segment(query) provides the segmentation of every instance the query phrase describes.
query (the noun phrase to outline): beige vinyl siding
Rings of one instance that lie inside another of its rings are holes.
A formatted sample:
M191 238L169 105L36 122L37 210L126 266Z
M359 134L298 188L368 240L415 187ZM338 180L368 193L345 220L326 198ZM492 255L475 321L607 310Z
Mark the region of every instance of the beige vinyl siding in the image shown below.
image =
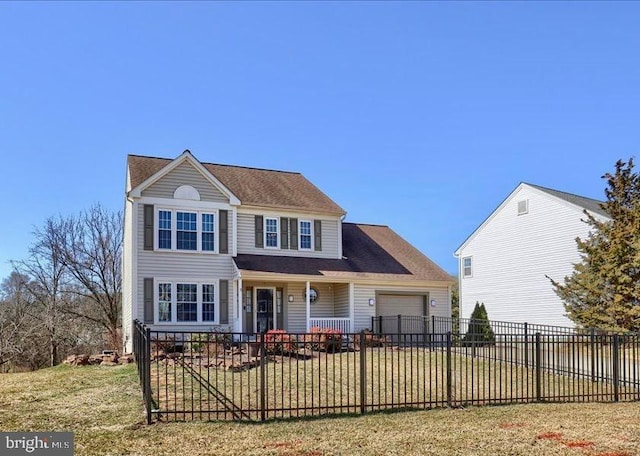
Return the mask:
M138 223L137 231L139 239L137 253L137 284L135 297L137 301L136 312L134 317L142 320L144 316L143 295L143 284L144 278L159 278L192 280L196 281L209 280L232 280L234 273L232 256L228 255L220 255L204 253L186 253L154 251L143 250L142 240L144 227L142 222L143 216L143 204L138 204ZM236 287L230 285L229 306L229 319L234 318L235 313ZM229 220L231 224L231 216Z
M134 206L132 202L127 200L125 203L122 260L122 320L123 332L124 352L133 352L133 335L132 328L134 293L132 280L133 274L133 238L134 232L133 230Z
M572 322L564 316L565 312L562 302L554 292L547 276L559 281L572 272L574 263L580 260L575 241L576 237L586 238L590 227L580 220L585 217L581 209L524 184L496 212L459 253L460 263L466 257L472 257L472 277L460 278L461 317L470 317L476 302L484 302L489 319L566 326L573 326ZM518 216L518 201L528 200L528 214Z
M339 241L338 232L341 222L337 219L324 219L319 216L284 213L266 212L262 214L265 217L295 217L299 219L310 220L322 220L322 251L260 248L255 248L255 214L243 213L240 209L237 216L237 232L238 254L248 254L305 257L330 258L338 258L338 247Z
M298 283L289 283L287 286L287 295L292 294L294 297L294 303L286 303L287 311L285 318L285 325L288 332L306 332L306 303L303 297L306 288L306 284L302 282Z
M348 318L350 316L349 313L350 306L349 305L349 284L334 284L334 317Z
M173 198L174 193L177 188L183 185L189 185L195 188L200 194L201 201L218 202L228 203L229 199L197 170L189 163L184 162L178 166L150 186L142 192L142 196L164 198Z
M436 306L432 307L428 304L428 316L432 315L444 317L450 317L451 313L451 308L449 298L449 292L447 287L438 287L392 286L382 286L355 284L355 302L354 310L355 314L354 321L355 331L371 328L371 317L376 315L376 305L372 306L369 305L369 299L376 299L376 291L381 294L397 292L404 293L429 294L429 301L435 300Z

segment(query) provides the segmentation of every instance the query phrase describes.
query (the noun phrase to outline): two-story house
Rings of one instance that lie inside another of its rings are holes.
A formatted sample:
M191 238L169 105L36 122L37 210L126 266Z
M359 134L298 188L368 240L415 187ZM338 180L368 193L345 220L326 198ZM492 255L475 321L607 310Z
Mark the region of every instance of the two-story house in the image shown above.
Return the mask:
M371 327L371 317L379 315L428 315L449 316L451 277L419 251L386 226L344 223L345 211L299 173L205 163L198 161L188 150L174 159L130 155L127 162L123 270L123 333L125 350L130 351L132 342L132 322L137 319L157 330L224 330L253 333L271 329L304 332L313 327L333 328L349 332Z
M590 227L585 221L585 210L600 220L607 220L608 216L597 200L522 182L462 244L454 253L459 262L460 317L470 317L476 302L484 303L490 320L531 323L560 326L575 326L567 317L563 303L554 291L549 278L562 283L565 276L572 275L574 264L581 261L576 242L577 237L584 239L589 235Z

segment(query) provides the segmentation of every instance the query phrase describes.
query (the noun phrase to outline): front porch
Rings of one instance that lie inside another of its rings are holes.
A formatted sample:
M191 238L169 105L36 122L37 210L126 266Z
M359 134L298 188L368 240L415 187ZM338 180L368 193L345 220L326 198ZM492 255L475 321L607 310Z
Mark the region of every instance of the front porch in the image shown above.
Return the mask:
M281 329L292 333L309 331L315 327L338 330L344 333L352 333L354 326L354 318L353 285L346 283L333 283L304 281L296 282L260 281L240 279L236 281L238 301L237 305L238 315L234 330L249 333L260 332L272 329Z

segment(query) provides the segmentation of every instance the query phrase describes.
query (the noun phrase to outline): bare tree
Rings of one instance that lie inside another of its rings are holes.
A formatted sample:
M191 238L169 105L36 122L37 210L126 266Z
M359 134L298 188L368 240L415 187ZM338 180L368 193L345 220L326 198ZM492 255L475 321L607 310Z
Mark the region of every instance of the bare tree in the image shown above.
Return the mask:
M121 273L123 222L122 212L112 213L97 204L78 216L61 219L56 235L56 246L59 250L59 257L65 267L74 279L75 283L72 291L82 296L88 305L71 307L68 312L98 324L106 331L110 348L117 349L120 344L119 330L121 322Z
M30 334L37 330L37 323L32 320L27 312L29 304L27 291L25 285L29 278L14 270L0 285L0 372L15 364L18 359L24 354Z
M68 278L58 245L58 234L63 228L63 222L50 218L45 223L44 228L36 230L34 234L35 240L29 250L29 259L11 262L19 274L31 278L23 284L28 292L33 305L27 307L27 313L42 325L48 345L49 363L52 367L59 362L59 348L66 336L62 328L67 324L65 320L65 313L68 302Z

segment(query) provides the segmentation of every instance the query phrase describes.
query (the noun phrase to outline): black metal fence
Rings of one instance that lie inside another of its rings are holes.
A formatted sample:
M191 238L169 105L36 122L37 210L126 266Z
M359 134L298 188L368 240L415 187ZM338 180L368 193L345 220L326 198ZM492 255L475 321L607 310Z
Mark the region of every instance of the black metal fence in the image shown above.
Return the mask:
M391 316L379 316L371 317L371 329L378 334L419 334L445 334L449 332L464 336L468 331L476 326L485 322L487 320L430 316L389 315ZM569 327L513 322L490 320L488 323L495 335L533 335L537 333L545 335L560 335L587 334L592 332L601 333L604 332L592 329L582 329Z
M264 421L269 419L367 412L392 409L425 409L438 407L551 401L555 402L628 401L640 399L640 339L639 335L581 334L500 334L499 340L466 342L456 333L391 333L363 332L351 334L287 333L261 334L167 331L151 331L136 321L134 347L149 424L155 420L241 420Z

